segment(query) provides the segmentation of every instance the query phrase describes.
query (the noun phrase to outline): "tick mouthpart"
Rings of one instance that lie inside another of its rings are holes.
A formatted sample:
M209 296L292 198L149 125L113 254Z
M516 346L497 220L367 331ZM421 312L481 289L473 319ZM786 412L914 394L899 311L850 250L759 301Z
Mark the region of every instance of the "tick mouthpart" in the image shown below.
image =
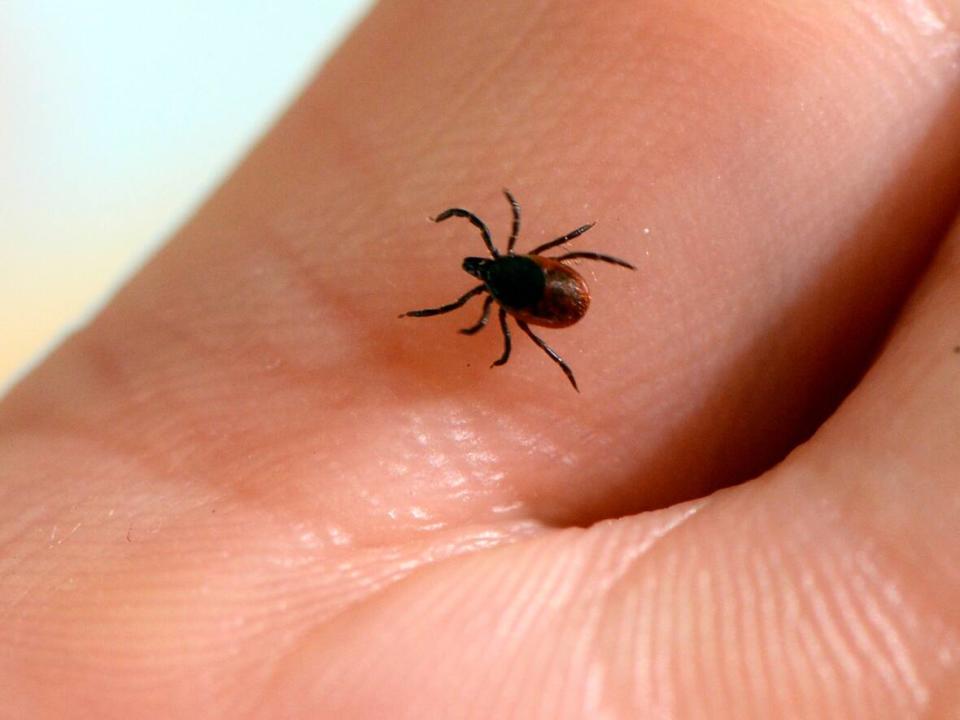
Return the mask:
M485 281L485 270L493 261L488 259L476 257L468 257L463 260L462 267L465 272L477 278Z

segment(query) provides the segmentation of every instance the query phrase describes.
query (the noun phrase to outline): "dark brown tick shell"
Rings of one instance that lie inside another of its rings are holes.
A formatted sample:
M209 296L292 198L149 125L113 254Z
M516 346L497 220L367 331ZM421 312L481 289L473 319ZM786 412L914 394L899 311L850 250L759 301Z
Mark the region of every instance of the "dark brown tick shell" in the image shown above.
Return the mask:
M568 266L557 260L537 255L509 255L490 260L483 258L467 258L464 262L464 269L484 282L492 295L508 313L517 319L532 325L559 328L570 326L582 318L588 310L590 300L589 289L581 275Z
M508 312L515 317L529 324L554 328L562 328L574 324L584 316L589 308L590 298L589 288L581 275L571 268L556 260L536 255L526 256L540 267L544 274L545 281L542 295L536 303L520 308L507 307Z

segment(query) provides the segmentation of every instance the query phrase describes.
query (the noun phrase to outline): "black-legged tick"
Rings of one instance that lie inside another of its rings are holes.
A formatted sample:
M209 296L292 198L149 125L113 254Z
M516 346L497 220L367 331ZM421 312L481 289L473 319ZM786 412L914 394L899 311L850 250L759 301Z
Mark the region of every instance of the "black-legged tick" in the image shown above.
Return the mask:
M540 253L564 244L588 231L595 223L584 225L523 255L516 255L513 250L520 228L520 206L511 193L504 189L504 194L511 205L513 220L506 255L502 255L494 245L487 225L474 214L461 208L449 208L433 219L436 223L455 217L462 217L478 228L493 259L468 257L463 260L462 269L483 282L453 302L443 306L404 313L400 317L424 317L448 313L463 306L474 296L487 292L480 318L476 324L459 331L470 336L486 326L494 300L499 304L499 321L505 344L503 354L490 367L505 365L511 355L511 337L506 315L511 315L520 327L564 372L575 390L579 391L573 372L560 355L530 330L529 325L559 328L570 326L582 318L589 307L590 297L588 286L581 275L563 263L568 260L581 259L598 260L634 270L634 266L623 260L596 252L576 251L556 257L545 257Z

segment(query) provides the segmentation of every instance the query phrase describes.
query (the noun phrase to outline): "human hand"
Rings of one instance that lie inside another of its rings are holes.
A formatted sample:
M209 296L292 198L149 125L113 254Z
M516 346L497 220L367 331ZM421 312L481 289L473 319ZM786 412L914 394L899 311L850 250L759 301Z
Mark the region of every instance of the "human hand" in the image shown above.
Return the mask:
M462 3L384 2L229 181L90 326L69 341L0 404L0 690L7 717L692 718L947 718L960 704L960 575L957 571L960 435L960 230L943 240L960 196L960 8L933 2L817 3ZM483 251L472 227L425 220L450 204L472 208L503 238L509 225L503 184L525 204L519 252L596 218L589 245L637 264L638 273L583 265L595 299L588 317L571 328L542 334L576 369L582 395L522 336L507 367L487 370L502 348L496 331L460 337L476 309L428 320L396 320L398 312L448 301L470 287L460 259Z

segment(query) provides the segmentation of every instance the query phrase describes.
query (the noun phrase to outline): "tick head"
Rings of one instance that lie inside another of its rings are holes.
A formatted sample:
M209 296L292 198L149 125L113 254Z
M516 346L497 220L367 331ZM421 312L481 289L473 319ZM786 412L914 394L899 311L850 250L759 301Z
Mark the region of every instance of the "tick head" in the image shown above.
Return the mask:
M476 257L468 257L463 260L462 267L465 272L485 282L486 282L487 268L491 265L493 261L488 259Z
M514 256L510 255L491 259L470 257L463 260L463 270L482 281L495 299L507 308L517 308L526 307L538 302L544 293L546 276L544 271L532 256Z

